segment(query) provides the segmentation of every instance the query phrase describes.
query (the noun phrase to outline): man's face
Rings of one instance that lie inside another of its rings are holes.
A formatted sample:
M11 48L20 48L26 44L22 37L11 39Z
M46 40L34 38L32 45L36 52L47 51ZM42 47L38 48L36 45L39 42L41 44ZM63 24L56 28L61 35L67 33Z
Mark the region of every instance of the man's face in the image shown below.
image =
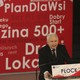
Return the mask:
M47 42L50 48L53 49L57 47L58 43L58 38L54 36L51 36L48 40Z

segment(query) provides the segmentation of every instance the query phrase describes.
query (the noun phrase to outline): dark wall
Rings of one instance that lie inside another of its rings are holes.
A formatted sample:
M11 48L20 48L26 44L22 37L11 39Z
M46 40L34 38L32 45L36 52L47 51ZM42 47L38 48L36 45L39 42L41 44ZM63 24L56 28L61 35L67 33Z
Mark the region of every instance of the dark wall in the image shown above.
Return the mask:
M79 60L80 60L80 0L74 0L73 5L73 58Z

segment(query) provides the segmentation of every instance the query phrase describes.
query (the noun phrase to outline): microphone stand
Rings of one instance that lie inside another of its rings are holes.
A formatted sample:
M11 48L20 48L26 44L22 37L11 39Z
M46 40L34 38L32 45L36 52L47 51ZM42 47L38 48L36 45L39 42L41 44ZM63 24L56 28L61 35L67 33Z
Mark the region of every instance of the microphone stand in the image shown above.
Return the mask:
M38 80L38 70L39 66L37 66L36 69L36 80Z
M37 67L36 70L36 80L38 80L37 77L38 76L37 73Z

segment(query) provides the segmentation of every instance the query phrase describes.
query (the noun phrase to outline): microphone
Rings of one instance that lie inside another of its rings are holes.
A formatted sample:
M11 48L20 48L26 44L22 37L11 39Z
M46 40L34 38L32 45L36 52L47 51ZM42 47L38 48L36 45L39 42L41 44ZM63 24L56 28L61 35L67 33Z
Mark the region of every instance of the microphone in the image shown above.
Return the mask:
M47 65L49 63L47 63L39 65L39 67L41 67Z
M76 60L73 60L71 57L70 59L65 57L63 54L61 54L63 58L66 58L64 59L72 63L80 63L80 61Z
M54 62L50 62L48 63L47 63L39 65L39 67L45 66L53 63Z

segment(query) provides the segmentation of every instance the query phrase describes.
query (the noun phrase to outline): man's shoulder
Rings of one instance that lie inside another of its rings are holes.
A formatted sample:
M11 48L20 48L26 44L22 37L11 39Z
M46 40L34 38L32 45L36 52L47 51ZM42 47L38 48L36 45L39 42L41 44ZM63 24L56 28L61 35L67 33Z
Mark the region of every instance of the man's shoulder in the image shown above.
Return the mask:
M44 51L48 48L50 47L47 45L45 45L43 46L38 50L40 51Z
M40 50L43 50L49 46L47 45L45 45L41 47Z

